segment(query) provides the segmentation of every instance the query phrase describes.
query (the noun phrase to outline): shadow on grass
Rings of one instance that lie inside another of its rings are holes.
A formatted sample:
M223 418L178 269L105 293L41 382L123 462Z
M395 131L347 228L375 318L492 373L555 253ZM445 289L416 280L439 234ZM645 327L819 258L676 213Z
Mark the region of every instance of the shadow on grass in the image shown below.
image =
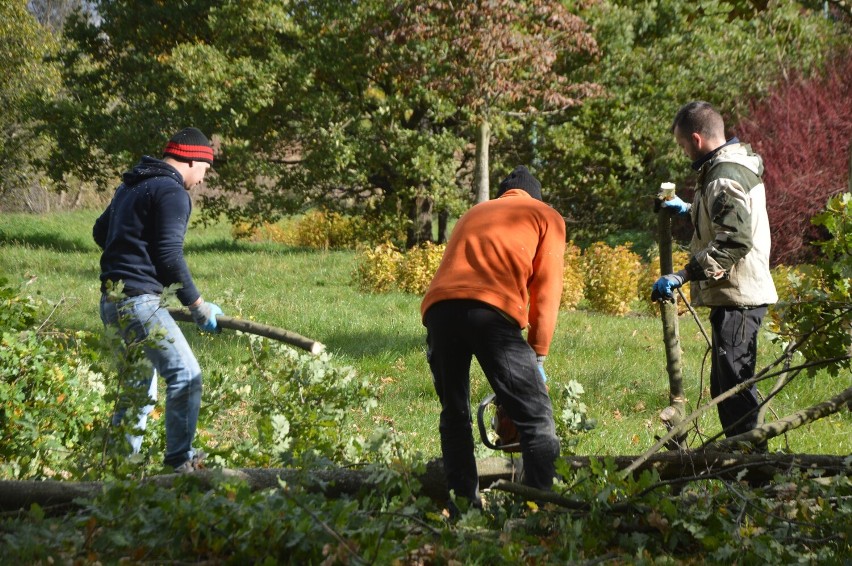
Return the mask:
M0 229L0 244L23 246L44 249L61 252L89 252L97 249L96 245L93 241L89 242L79 239L73 239L67 238L59 233L53 233L43 232L26 234L18 233L10 233Z
M423 335L407 335L403 336L395 333L369 332L338 333L321 338L311 337L324 343L329 351L353 358L384 356L392 358L404 356L425 346L425 329Z
M220 239L212 241L187 242L184 247L185 254L200 253L279 253L286 252L287 254L298 255L314 254L318 251L312 248L294 247L283 244L279 244L267 242L250 242L228 239Z

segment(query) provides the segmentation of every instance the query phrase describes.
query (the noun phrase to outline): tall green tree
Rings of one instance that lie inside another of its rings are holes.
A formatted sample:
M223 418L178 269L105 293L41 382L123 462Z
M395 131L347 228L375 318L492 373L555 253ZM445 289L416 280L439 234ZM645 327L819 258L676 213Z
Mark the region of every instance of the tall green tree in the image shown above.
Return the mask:
M72 44L63 54L67 95L51 107L47 123L63 141L50 164L57 179L70 169L107 187L114 184L117 172L133 163L140 153L158 154L169 132L190 123L213 135L219 147L212 183L221 193L205 198L207 214L227 213L231 219L273 220L279 215L316 203L355 207L387 214L409 214L418 196L436 187L449 194L454 183L460 140L444 122L448 115L434 100L417 92L405 91L382 71L388 62L374 57L376 43L385 40L379 24L387 19L388 2L377 0L349 3L317 0L287 3L241 0L221 2L195 0L178 3L94 2L99 21L74 18L66 29Z
M3 71L0 75L0 165L0 195L7 199L10 193L32 182L36 173L29 165L31 157L39 153L46 142L35 134L34 127L36 118L32 110L37 99L54 95L58 86L57 68L46 60L58 46L52 34L37 21L27 10L27 2L23 0L6 0L0 3L0 61Z
M817 70L833 42L848 41L848 27L796 2L770 0L766 2L707 0L649 0L645 1L601 0L580 14L591 24L602 54L591 70L591 79L605 87L606 94L539 125L539 153L545 164L541 180L558 190L554 204L567 217L569 233L578 240L594 240L622 230L646 231L654 221L651 198L663 180L676 182L681 193L692 187L689 164L670 136L670 124L679 106L691 100L704 99L721 109L729 126L734 125L752 101L765 97L776 82L795 69Z
M62 55L68 96L53 106L47 122L64 142L50 163L56 179L70 170L111 187L117 173L143 153L157 153L169 131L191 123L214 135L220 146L213 183L221 193L205 197L208 214L226 213L233 219L273 219L279 215L317 203L408 219L408 245L433 238L432 210L461 212L471 200L462 182L474 152L479 159L480 199L487 197L489 124L501 113L564 108L578 102L591 88L566 78L574 57L591 53L595 46L580 20L559 3L502 1L461 4L454 11L439 3L425 4L372 0L350 3L316 0L278 4L251 0L210 1L195 0L174 4L142 4L121 0L93 2L98 21L78 17L66 28L73 43ZM475 144L471 123L484 133Z
M48 164L53 177L59 179L71 171L105 188L114 186L117 174L144 154L158 155L170 133L191 123L214 137L221 150L217 164L218 184L237 192L254 193L268 166L261 158L267 154L278 160L284 156L269 133L287 119L290 98L285 91L293 72L291 52L298 46L298 32L283 9L261 1L214 2L203 0L174 3L118 1L92 1L95 20L79 14L71 18L65 28L69 43L61 54L65 90L47 111L47 124L61 142Z

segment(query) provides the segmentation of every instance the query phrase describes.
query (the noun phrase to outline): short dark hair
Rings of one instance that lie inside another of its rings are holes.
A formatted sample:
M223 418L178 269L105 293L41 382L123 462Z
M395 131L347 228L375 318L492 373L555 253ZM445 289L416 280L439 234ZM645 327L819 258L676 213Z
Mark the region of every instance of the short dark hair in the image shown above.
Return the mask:
M724 136L724 122L721 115L710 103L703 101L693 101L681 107L678 111L673 121L671 128L673 134L676 128L683 134L687 134L698 133L704 136L719 135Z

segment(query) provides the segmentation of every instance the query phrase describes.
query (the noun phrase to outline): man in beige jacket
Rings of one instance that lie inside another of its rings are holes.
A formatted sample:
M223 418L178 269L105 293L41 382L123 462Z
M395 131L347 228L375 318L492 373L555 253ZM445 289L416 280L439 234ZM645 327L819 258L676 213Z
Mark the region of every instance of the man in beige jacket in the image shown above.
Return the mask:
M778 299L769 268L771 242L761 157L736 138L726 141L722 116L708 103L697 101L684 105L676 115L671 129L676 141L693 162L692 167L699 173L694 200L689 204L676 197L662 204L681 215L690 215L694 229L690 248L691 256L687 265L676 273L663 275L654 283L651 299L664 300L671 298L673 290L690 281L693 304L711 307L710 318L712 327L711 392L713 398L755 376L758 333L769 304L775 303ZM757 427L758 402L756 387L752 387L718 404L718 413L726 436L734 436ZM767 448L764 442L754 448L762 451Z

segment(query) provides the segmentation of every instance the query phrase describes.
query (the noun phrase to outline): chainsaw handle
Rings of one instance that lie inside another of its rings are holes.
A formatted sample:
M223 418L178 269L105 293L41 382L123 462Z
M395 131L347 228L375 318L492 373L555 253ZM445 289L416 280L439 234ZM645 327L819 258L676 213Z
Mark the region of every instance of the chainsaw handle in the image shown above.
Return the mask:
M495 450L501 450L501 448L491 442L488 436L484 420L484 413L488 405L492 403L496 396L496 395L492 393L485 397L479 404L477 412L477 423L481 439L484 445L490 449Z
M477 422L480 435L482 441L485 446L493 450L497 450L505 452L519 452L522 446L517 441L505 444L502 443L503 438L498 438L496 443L490 441L485 424L485 410L489 404L494 403L496 408L495 394L489 394L480 404L477 411ZM497 407L498 416L501 408Z

